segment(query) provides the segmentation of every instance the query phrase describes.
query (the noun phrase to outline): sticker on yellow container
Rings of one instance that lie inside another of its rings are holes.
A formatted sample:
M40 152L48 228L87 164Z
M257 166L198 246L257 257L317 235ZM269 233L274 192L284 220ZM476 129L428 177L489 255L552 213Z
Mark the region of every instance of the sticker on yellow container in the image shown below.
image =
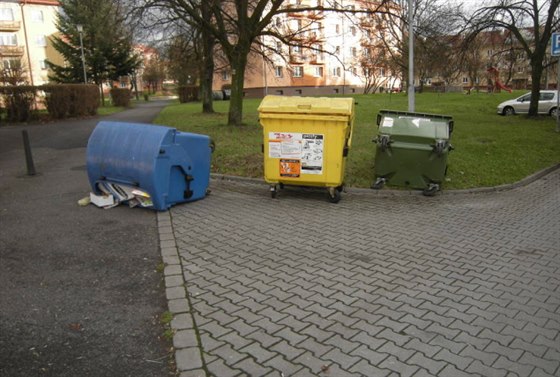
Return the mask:
M292 177L292 178L296 177L296 178L300 176L301 168L301 164L300 160L296 159L280 159L280 176L283 177Z
M311 174L318 175L322 174L323 170L324 135L320 134L308 134L285 132L269 132L268 149L269 158L279 158L286 161L291 160L298 162L298 174ZM282 160L281 161L281 176L286 176L293 177L293 175L282 175Z

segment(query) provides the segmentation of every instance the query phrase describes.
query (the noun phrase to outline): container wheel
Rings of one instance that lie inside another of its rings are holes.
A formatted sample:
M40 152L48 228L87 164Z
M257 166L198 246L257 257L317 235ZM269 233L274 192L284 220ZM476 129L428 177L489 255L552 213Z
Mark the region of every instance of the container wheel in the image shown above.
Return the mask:
M423 195L426 196L432 197L433 195L434 197L438 190L439 192L439 185L434 183L431 183L427 188L423 190Z
M338 203L341 199L341 195L340 190L339 192L337 188L330 187L329 189L328 187L328 196L329 202L334 203Z
M376 181L372 184L371 188L374 189L378 190L383 188L385 184L386 180L387 179L383 178L380 177L376 179Z
M270 190L271 198L273 198L273 199L277 197L277 189L276 185L272 185L274 186L270 186Z
M341 192L345 191L344 190L344 184L341 185L336 187L336 191Z

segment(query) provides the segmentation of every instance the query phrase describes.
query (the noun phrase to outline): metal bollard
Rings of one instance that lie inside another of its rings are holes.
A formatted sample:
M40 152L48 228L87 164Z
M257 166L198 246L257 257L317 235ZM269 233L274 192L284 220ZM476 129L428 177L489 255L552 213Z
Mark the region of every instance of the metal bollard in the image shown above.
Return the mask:
M27 170L27 175L31 176L36 175L31 149L27 130L23 130L22 132L23 140L24 147L26 160Z

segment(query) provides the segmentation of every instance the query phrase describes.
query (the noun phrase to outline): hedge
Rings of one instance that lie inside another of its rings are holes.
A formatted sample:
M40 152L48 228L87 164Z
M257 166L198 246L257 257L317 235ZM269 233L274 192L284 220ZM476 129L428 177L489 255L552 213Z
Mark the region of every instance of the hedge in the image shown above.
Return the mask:
M6 114L6 120L9 122L23 122L28 121L32 118L34 104L39 100L43 100L49 114L54 119L95 115L100 104L99 93L99 89L96 85L82 84L51 84L39 86L0 86L0 95L2 100L3 110ZM43 92L45 96L38 96L38 92Z
M180 103L192 102L198 100L198 92L199 90L197 86L191 86L178 86L177 91L178 89L178 94Z
M6 112L6 120L9 122L24 122L30 120L32 116L32 107L36 97L37 87L33 86L29 86L4 86L0 87L0 92L2 99L3 106Z
M113 106L117 106L128 107L130 106L131 93L130 89L124 88L112 88L110 91Z
M96 85L84 84L55 84L39 86L39 89L45 91L45 104L50 115L54 118L59 119L69 117L77 117L97 114L97 110L100 104L99 93L99 89Z

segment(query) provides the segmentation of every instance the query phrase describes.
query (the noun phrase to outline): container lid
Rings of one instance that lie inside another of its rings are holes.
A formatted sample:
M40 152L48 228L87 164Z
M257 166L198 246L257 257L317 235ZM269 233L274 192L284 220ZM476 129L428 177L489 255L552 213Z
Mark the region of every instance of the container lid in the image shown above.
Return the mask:
M258 108L259 113L280 113L326 115L343 115L352 116L353 112L354 102L353 98L341 97L343 98L319 97L281 96L273 95L269 95L264 97Z
M379 127L379 133L389 134L393 135L410 136L419 138L436 139L449 139L449 124L452 120L452 117L439 115L418 113L382 111L380 113L381 117Z

